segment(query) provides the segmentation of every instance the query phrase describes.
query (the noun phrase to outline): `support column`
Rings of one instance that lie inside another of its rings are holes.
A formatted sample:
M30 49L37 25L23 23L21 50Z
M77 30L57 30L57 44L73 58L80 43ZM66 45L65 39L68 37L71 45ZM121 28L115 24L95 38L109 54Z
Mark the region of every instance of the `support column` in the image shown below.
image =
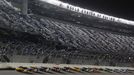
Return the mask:
M27 15L28 11L28 0L23 0L22 9L22 13L26 15Z

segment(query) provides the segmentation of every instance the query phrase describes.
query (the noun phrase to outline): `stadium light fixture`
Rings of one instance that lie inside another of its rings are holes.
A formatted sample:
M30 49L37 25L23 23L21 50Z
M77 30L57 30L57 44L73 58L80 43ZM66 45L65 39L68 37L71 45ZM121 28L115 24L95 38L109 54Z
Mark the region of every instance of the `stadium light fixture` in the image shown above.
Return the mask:
M58 6L62 8L68 9L67 6L70 6L72 8L79 9L79 11L77 11L70 9L69 10L80 13L92 16L100 18L107 20L116 22L125 24L134 25L134 21L125 19L112 16L111 16L104 14L94 11L87 9L86 9L76 6L66 3L63 2L58 0L40 0L46 2L50 4ZM86 11L90 13L93 13L95 15L87 14L88 13L78 12L80 11ZM100 15L99 17L97 16ZM61 7L61 5L62 5L62 6Z

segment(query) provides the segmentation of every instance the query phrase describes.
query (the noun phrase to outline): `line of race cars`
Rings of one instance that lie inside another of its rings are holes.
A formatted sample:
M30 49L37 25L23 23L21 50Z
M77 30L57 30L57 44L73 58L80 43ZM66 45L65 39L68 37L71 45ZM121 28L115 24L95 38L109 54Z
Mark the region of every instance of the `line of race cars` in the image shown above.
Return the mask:
M14 70L16 70L16 71L24 73L31 73L29 74L36 73L46 72L49 73L56 72L60 73L67 72L73 73L74 72L80 72L95 73L102 73L106 72L111 73L134 73L134 70L124 69L114 69L104 68L106 69L102 68L93 68L81 67L83 68L75 67L62 67L64 68L56 67L51 67L53 68L47 67L34 67L30 66L32 67L26 67L20 66Z

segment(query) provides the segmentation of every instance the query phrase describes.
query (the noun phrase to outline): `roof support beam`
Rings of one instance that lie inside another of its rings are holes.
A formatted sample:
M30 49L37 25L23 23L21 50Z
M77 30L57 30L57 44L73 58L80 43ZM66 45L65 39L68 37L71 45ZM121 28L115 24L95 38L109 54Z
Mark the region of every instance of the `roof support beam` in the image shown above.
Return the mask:
M26 15L28 14L28 0L23 0L22 9L22 13Z

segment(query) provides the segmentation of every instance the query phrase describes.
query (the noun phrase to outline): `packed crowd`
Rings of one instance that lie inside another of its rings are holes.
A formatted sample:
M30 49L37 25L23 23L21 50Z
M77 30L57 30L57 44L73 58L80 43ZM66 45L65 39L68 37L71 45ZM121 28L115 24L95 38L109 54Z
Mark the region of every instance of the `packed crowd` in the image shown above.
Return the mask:
M121 57L119 56L118 60L124 61L124 60L128 61L133 58L129 56L133 56L134 54L134 37L110 33L108 32L100 31L96 29L92 29L87 27L81 26L75 24L62 21L46 17L41 17L37 15L34 14L30 15L24 15L20 12L14 9L9 6L4 2L6 0L1 0L0 3L0 27L5 29L9 29L13 31L16 31L22 33L27 33L31 35L37 35L41 37L42 37L41 41L46 43L44 44L43 42L43 44L39 42L38 43L32 42L30 42L26 40L22 41L15 39L10 40L5 38L5 40L2 39L0 42L0 54L4 54L6 55L10 54L25 55L38 55L53 54L57 54L74 56L85 56L89 57L88 55L91 53L101 53L103 54L99 56L107 56L107 58L111 58L111 60L114 55L118 55L118 54L127 56L125 57L127 58Z

